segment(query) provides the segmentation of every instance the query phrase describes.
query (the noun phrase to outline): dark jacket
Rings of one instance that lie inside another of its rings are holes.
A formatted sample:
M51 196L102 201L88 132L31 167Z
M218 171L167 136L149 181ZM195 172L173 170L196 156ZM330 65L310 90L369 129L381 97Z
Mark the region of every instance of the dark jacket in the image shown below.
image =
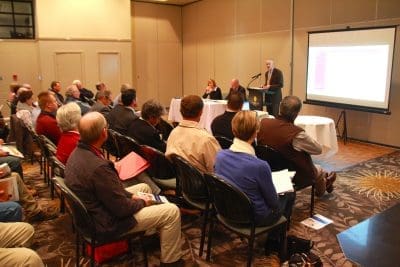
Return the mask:
M215 87L217 88L209 93L205 92L202 97L203 98L208 98L209 95L209 99L218 100L222 100L222 93L220 88L219 87Z
M97 231L104 235L117 234L125 232L134 227L137 223L133 216L138 211L145 206L144 200L132 200L132 194L124 189L112 162L104 159L96 154L91 147L83 143L79 143L77 148L71 154L67 162L65 172L65 183L80 199L93 217Z
M233 118L237 112L227 111L226 111L221 115L217 116L212 122L211 125L212 134L215 136L223 136L231 140L233 140L234 136L232 130L231 122Z
M131 108L123 106L124 105L118 105L112 109L106 117L107 120L109 124L109 128L114 130L122 134L127 135L127 130L131 123L138 118L138 117Z
M147 145L157 149L161 151L161 152L165 152L166 148L166 144L162 139L158 130L143 119L137 118L130 124L127 130L127 135L138 141L141 144Z
M284 158L291 162L295 166L296 174L293 181L297 187L303 187L309 185L316 179L317 171L309 154L303 151L298 151L293 148L292 143L294 137L299 133L304 130L290 122L285 121L283 118L278 117L278 119L263 119L260 124L260 130L257 137L257 143L261 145L268 145L282 154Z
M247 101L246 92L245 88L240 85L239 84L239 88L237 90L241 95L244 101ZM229 94L227 95L225 99L228 99L230 94L235 90L231 88L230 89Z

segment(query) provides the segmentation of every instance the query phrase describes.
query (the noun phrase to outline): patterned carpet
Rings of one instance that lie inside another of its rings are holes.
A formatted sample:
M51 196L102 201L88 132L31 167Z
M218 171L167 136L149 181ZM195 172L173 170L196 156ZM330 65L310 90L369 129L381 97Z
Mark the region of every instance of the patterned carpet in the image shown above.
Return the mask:
M325 266L354 266L355 264L345 258L340 248L336 235L341 232L371 216L388 208L399 202L400 192L400 152L399 151L352 166L339 172L334 192L316 200L315 211L333 220L335 222L318 231L303 226L300 222L308 216L310 199L310 190L306 189L298 192L289 233L303 238L312 239L315 243L313 252L320 256ZM244 266L246 261L247 243L233 234L227 232L221 227L217 227L213 240L212 257L212 262L210 263L198 257L198 250L200 235L200 221L186 215L183 217L182 246L184 252L185 266ZM64 214L54 220L34 225L36 230L35 241L33 247L39 254L47 266L74 266L75 244L69 214ZM51 209L58 205L58 200L50 201L48 188L44 185L37 165L24 164L26 172L25 179L27 183L35 187L40 195L40 204ZM123 256L103 266L144 266L143 257L139 244L135 243L134 257ZM262 246L255 246L254 266L279 266L279 261L275 255L265 256ZM146 239L146 246L149 257L149 266L159 266L159 246L157 237L153 236ZM82 266L89 266L88 259L81 258Z

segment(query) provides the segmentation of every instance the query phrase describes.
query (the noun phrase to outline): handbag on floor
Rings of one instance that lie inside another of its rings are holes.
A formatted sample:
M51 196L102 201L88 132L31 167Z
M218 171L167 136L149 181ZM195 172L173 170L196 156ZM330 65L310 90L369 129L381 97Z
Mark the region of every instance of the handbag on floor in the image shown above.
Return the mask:
M313 241L301 238L292 235L288 235L290 236L287 236L287 253L289 257L294 254L299 253L299 254L304 253L309 253L312 248L314 244Z

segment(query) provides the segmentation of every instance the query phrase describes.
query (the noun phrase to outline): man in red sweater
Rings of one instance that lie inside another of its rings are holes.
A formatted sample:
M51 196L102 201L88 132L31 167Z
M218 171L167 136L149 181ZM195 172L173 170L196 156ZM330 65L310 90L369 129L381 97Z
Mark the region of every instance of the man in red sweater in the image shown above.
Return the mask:
M36 124L36 130L37 134L46 136L48 138L57 146L59 139L61 135L61 131L57 125L56 116L56 112L58 107L57 102L54 96L51 92L46 91L39 93L38 98L39 105L41 112L37 119Z

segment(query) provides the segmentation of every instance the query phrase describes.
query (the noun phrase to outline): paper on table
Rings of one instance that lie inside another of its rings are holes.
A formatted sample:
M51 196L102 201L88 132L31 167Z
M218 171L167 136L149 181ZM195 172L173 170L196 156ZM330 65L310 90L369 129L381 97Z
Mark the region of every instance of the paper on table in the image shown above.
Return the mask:
M307 226L316 230L318 230L333 222L332 220L325 217L319 214L317 214L312 217L306 219L301 222L303 224Z
M295 174L295 171L288 171L288 169L287 169L280 171L272 172L272 180L275 187L277 193L279 194L287 192L294 192L294 190L292 182L292 178Z

